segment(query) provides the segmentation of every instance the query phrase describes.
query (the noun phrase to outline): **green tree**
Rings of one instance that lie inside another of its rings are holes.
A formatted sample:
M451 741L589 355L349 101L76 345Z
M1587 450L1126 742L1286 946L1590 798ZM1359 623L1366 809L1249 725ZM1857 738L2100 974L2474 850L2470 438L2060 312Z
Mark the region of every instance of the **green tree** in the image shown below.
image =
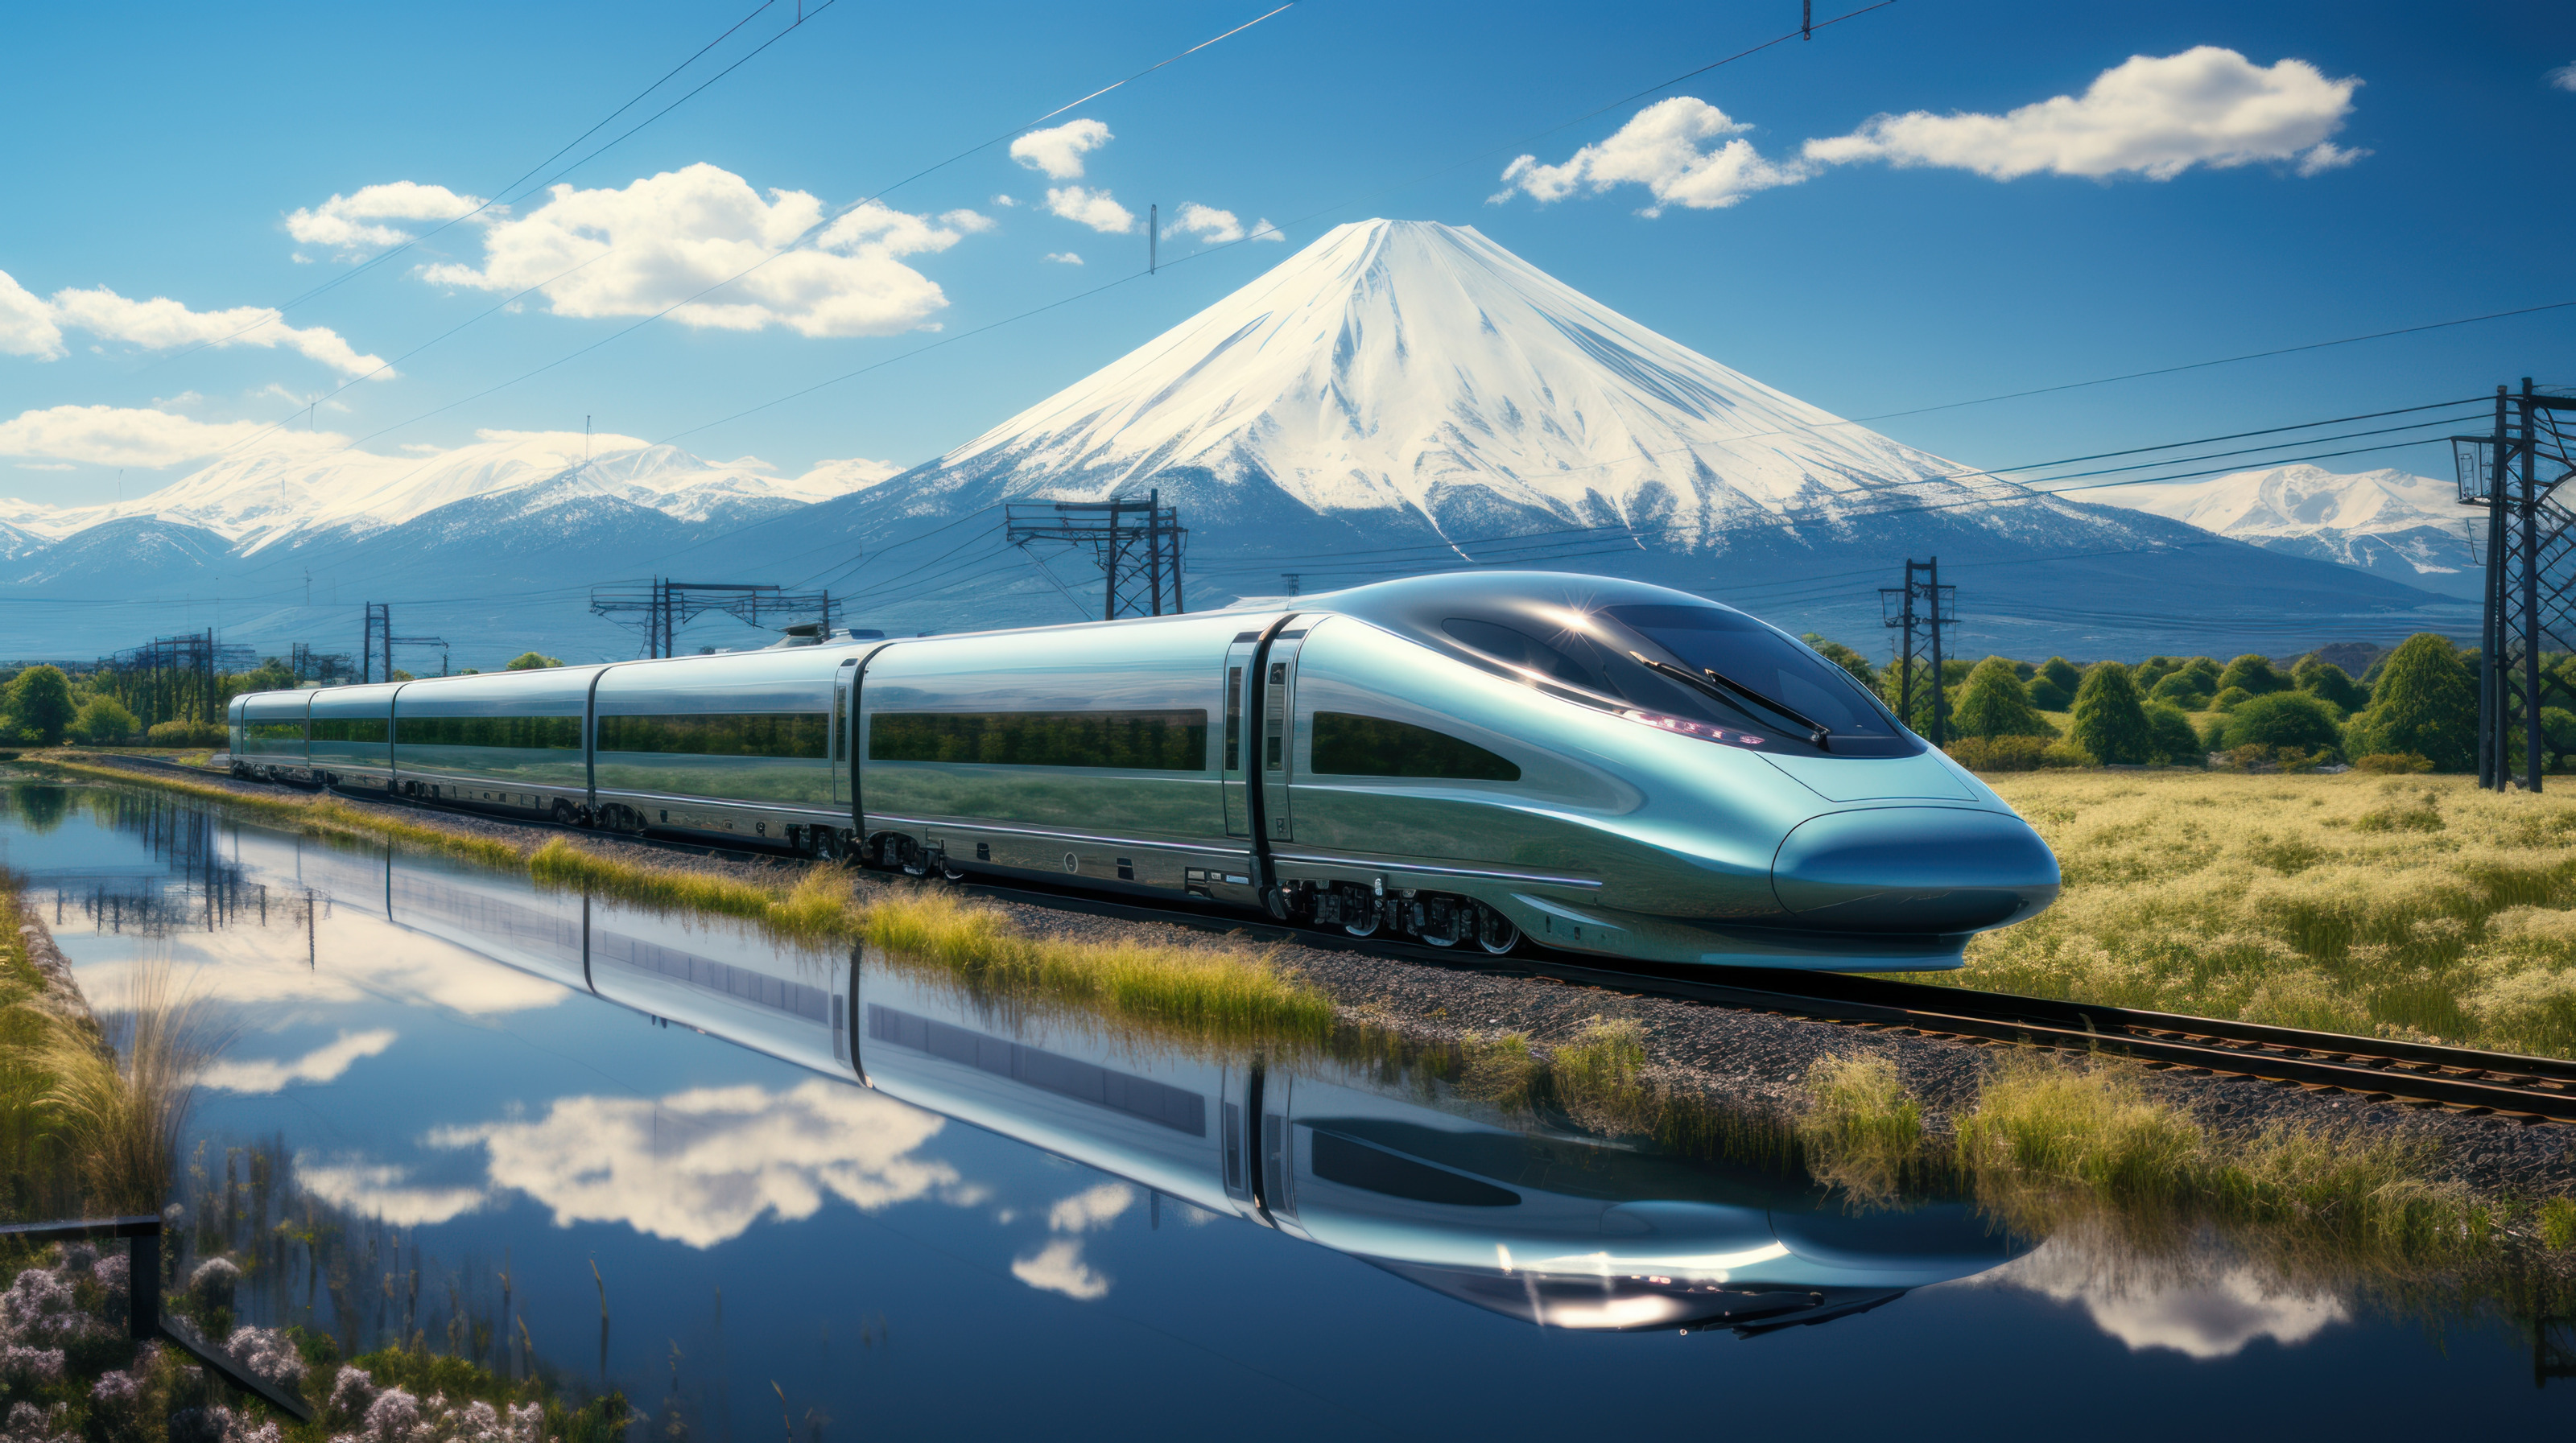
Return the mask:
M2153 688L2166 676L2182 669L2186 663L2184 659L2171 656L2158 655L2149 657L2134 670L2132 683L2144 693L2151 693Z
M2370 705L2347 729L2346 750L2354 756L2416 752L2430 759L2438 771L2466 771L2475 766L2478 703L2474 681L2457 648L2447 638L2419 632L2384 659Z
M2268 659L2260 655L2248 653L2237 657L2229 663L2218 680L2218 689L2241 688L2253 696L2290 689L2291 683L2276 670Z
M82 705L67 729L67 735L75 741L89 746L121 742L141 731L141 725L132 713L112 696L93 696Z
M2240 686L2231 686L2220 691L2212 700L2212 709L2221 713L2231 712L2244 702L2252 699L2252 693Z
M2155 736L2135 688L2129 668L2113 660L2096 663L2084 675L2073 702L2072 740L2098 762L2106 764L2145 764L2157 759Z
M2057 732L2031 704L2010 660L1996 655L1977 663L1969 674L1950 718L1955 735L1988 738L2000 736L2053 737Z
M2360 711L2368 705L2368 694L2338 665L2311 657L2302 660L2291 677L2298 689L2327 701L2347 715Z
M2220 751L2252 744L2293 749L2303 754L2331 753L2341 748L2342 728L2336 709L2319 697L2300 691L2285 691L2249 698L2227 715L2220 734Z
M42 745L58 745L76 711L69 680L60 669L49 664L26 668L9 686L6 711L22 732L32 733Z
M2142 706L2149 725L2158 759L2168 764L2182 766L2200 766L2205 764L2205 753L2211 749L2204 746L2190 719L2182 709L2167 702L2149 700Z
M263 658L259 667L240 678L242 691L287 690L293 689L297 683L294 673L284 661L276 657Z
M2033 706L2044 711L2063 711L2071 707L2084 676L2072 664L2062 657L2053 657L2039 668L2026 687Z
M544 656L532 650L524 653L507 663L505 669L510 671L557 668L563 664L559 659L549 656Z

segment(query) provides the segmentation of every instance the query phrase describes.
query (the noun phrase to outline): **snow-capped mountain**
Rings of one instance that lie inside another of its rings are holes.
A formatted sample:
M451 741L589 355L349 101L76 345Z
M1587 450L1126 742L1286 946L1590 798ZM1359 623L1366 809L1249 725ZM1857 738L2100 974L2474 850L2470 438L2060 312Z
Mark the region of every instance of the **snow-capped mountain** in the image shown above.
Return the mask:
M2455 484L2391 469L2337 475L2309 463L2241 473L2198 482L2142 485L2109 490L2104 496L2116 504L2161 515L2260 546L2374 571L2426 588L2462 596L2477 596L2479 570L2469 540L2486 513L2460 505Z
M2161 516L2047 496L1898 442L1761 383L1581 294L1470 228L1379 219L1342 226L1197 315L923 467L794 516L795 540L837 535L884 577L879 619L903 628L1072 619L1099 585L1085 553L1071 553L1052 580L965 521L1006 501L1161 494L1188 527L1191 606L1462 565L1537 565L1657 580L1791 617L1878 650L1877 584L1902 579L1904 561L1938 555L1974 628L1953 643L2056 648L2050 638L2101 633L2084 655L2139 647L2126 630L2172 638L2233 624L2237 614L2333 615L2404 610L2431 601L2424 593L2321 563L2264 554ZM2132 612L2141 587L2191 599L2190 614ZM745 536L746 559L777 538Z
M121 504L57 510L22 502L0 503L0 525L56 540L111 521L148 517L215 532L246 556L329 532L358 538L381 532L453 503L554 482L559 478L691 522L725 515L739 520L828 499L898 471L889 462L827 461L802 477L778 477L754 458L715 464L678 448L615 435L485 432L477 443L425 456L391 456L350 448L284 447L225 458L148 495Z

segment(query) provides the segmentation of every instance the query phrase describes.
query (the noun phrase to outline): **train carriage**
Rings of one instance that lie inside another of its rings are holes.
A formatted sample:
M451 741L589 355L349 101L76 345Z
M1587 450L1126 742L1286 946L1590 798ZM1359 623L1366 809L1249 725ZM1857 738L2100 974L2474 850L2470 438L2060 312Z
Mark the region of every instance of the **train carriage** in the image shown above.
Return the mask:
M554 669L319 693L263 693L236 702L236 768L272 775L304 765L306 712L336 729L312 754L325 778L366 780L357 725L390 707L389 785L408 796L623 829L768 842L920 873L985 874L1265 912L1279 920L1508 952L1527 935L1559 949L1637 960L1903 970L1956 966L1968 936L2028 917L2054 900L2060 878L2046 846L1992 791L1913 734L1848 674L1785 634L1734 609L1652 585L1548 572L1422 577L1301 600L1296 607Z

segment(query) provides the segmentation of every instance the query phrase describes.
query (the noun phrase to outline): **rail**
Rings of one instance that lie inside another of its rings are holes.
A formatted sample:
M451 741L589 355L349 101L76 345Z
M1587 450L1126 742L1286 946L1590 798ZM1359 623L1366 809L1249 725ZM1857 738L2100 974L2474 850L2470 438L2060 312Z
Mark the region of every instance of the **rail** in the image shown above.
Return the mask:
M64 1220L0 1225L0 1240L39 1243L105 1238L126 1240L129 1251L128 1296L128 1333L137 1342L161 1338L173 1342L235 1387L255 1395L300 1421L311 1422L315 1414L303 1398L249 1372L237 1359L198 1333L188 1321L171 1317L162 1310L161 1243L164 1221L158 1214L83 1220Z

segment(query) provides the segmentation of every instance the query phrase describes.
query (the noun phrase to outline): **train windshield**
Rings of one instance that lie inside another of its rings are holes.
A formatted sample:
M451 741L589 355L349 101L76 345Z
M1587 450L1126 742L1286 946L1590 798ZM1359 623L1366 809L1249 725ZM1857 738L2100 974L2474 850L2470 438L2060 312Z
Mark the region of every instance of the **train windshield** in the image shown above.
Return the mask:
M1845 755L1885 755L1913 751L1889 713L1840 668L1748 617L1724 608L1675 605L1623 605L1604 608L1600 615L1647 645L1634 647L1615 646L1642 659L1658 677L1680 672L1712 683L1696 687L1708 701L1748 714L1775 728L1785 721L1807 723L1830 739L1822 743L1827 750Z

